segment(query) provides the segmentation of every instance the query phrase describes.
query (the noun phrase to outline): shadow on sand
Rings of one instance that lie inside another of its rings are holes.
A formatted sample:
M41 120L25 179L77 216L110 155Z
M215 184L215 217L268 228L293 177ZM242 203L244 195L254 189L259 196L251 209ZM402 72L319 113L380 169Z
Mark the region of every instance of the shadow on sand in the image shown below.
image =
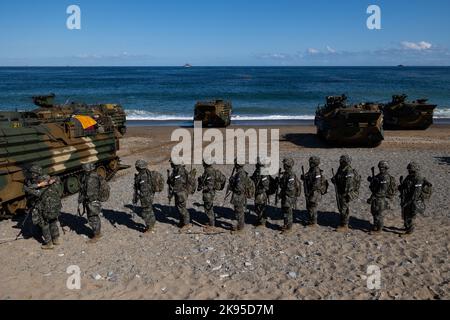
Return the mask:
M450 165L450 157L435 157L435 158L441 166L442 165Z

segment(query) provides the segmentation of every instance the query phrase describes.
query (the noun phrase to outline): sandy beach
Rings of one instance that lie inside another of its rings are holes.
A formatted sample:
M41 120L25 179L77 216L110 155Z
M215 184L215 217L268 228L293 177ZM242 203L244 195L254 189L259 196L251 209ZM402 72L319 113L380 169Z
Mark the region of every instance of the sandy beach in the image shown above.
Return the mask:
M449 192L450 170L450 125L436 125L426 131L388 131L382 145L377 148L330 148L315 136L315 128L311 126L280 126L280 157L290 156L296 161L295 172L300 175L302 165L307 167L308 158L313 155L321 156L324 173L329 179L332 168L337 169L339 156L345 152L353 157L353 165L362 175L361 197L352 204L351 231L345 234L335 232L338 220L333 186L323 199L319 211L319 227L314 229L305 227L306 215L304 198L300 198L295 216L294 233L281 236L282 216L280 210L270 206L269 211L269 224L267 228L254 228L253 201L249 203L251 214L247 216L246 230L239 235L229 233L229 229L235 223L233 212L228 202L222 207L224 192L218 192L216 213L222 231L207 235L199 225L207 222L201 206L201 194L197 193L189 199L188 205L193 220L198 223L189 233L180 233L177 227L178 217L174 208L168 208L167 191L155 196L157 226L153 233L143 234L143 221L131 211L132 188L135 160L142 158L151 162L150 169L158 171L165 175L172 145L170 135L175 127L132 127L121 141L120 155L124 164L132 165L131 169L120 171L111 182L112 194L110 201L104 204L102 223L104 237L95 245L85 243L89 230L85 219L76 215L76 196L64 199L61 220L66 229L62 245L51 251L42 251L38 242L31 236L29 223L25 225L24 239L13 241L23 218L0 222L0 258L3 262L0 271L0 299L360 299L450 299L450 265L449 260L450 238L450 199ZM417 233L407 238L398 237L403 227L398 197L393 203L386 217L387 232L377 236L368 235L372 219L367 201L369 194L367 177L380 160L387 160L391 165L391 174L398 178L407 174L406 167L411 160L421 163L424 175L434 185L434 193L424 216L417 218ZM72 265L80 266L81 274L81 290L69 290L65 284L69 276L65 271ZM367 267L377 265L381 271L381 290L370 290L367 286ZM232 166L218 166L229 177ZM246 166L246 171L252 174L254 167ZM196 166L198 173L202 172L201 166Z

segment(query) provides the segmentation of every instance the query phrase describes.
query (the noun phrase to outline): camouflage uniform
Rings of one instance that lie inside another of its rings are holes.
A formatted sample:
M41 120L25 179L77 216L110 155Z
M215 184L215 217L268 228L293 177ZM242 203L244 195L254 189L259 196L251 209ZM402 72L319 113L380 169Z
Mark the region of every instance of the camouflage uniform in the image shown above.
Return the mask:
M267 219L266 209L268 202L268 196L267 194L269 190L270 186L270 176L261 174L261 168L264 168L264 163L261 162L259 158L256 165L256 169L253 174L251 178L255 185L255 201L254 199L255 207L255 211L257 215L257 220L258 218L257 224L260 226L265 226Z
M203 200L204 208L205 212L208 217L209 221L209 226L214 227L215 225L214 201L216 192L215 188L216 180L216 169L213 168L212 164L204 162L203 164L204 168L204 172L202 176L198 180L198 191L203 191Z
M306 199L306 206L309 217L309 224L313 226L317 224L317 209L320 202L322 198L322 177L323 171L319 168L320 162L320 158L316 157L311 157L309 160L310 168L308 172L303 176L302 174L301 178L305 183L306 186L304 191Z
M351 166L351 158L347 155L345 155L340 158L340 166L336 174L332 179L332 181L337 187L337 197L338 205L340 213L340 225L339 229L347 229L348 227L350 215L350 205L351 201L356 200L353 192L354 188L354 178L355 174L354 170Z
M83 205L87 212L88 221L93 233L93 240L97 239L101 237L101 223L100 216L102 208L101 202L99 201L100 177L95 170L95 166L92 164L84 164L83 168L85 172L81 179L81 187L78 200L78 203Z
M232 196L231 203L233 204L236 217L237 221L237 225L236 230L239 231L243 230L245 227L245 211L247 207L246 187L245 182L247 178L247 174L244 169L243 165L235 163L235 173L229 180L230 188L233 194Z
M297 200L296 193L296 185L297 177L293 171L294 163L294 159L288 158L283 160L284 170L285 170L281 178L279 183L280 187L280 193L282 210L284 217L284 224L283 231L287 232L291 230L293 225L293 210L295 209Z
M148 163L143 160L138 160L135 166L138 173L135 174L134 185L134 191L133 204L137 204L139 200L142 208L142 218L144 219L146 226L146 232L151 230L155 227L156 220L153 207L153 203L155 192L152 187L151 174L148 169Z
M172 172L169 177L167 182L172 193L175 198L175 205L180 215L180 227L186 227L190 225L190 215L187 209L188 192L187 188L188 178L188 173L184 165L171 163L172 168Z
M31 178L26 180L24 187L24 191L27 197L27 202L28 210L31 210L33 224L40 227L44 241L43 249L52 249L54 245L60 245L59 238L58 218L62 207L61 201L62 193L62 187L59 177L51 178L48 176L42 175L42 169L37 166L33 166L30 170Z
M412 234L415 228L415 219L418 214L422 214L426 211L425 200L428 200L432 193L432 184L420 175L420 166L416 163L413 162L408 165L408 170L409 174L399 187L399 190L401 194L402 217L403 217L406 234Z
M373 177L368 177L368 181L371 183L369 187L372 193L372 195L368 202L371 206L371 211L373 218L373 231L378 232L382 231L384 226L384 221L383 214L385 210L389 209L389 204L388 200L392 199L394 195L393 192L397 187L394 179L388 172L389 167L387 161L381 161L378 166L381 173Z

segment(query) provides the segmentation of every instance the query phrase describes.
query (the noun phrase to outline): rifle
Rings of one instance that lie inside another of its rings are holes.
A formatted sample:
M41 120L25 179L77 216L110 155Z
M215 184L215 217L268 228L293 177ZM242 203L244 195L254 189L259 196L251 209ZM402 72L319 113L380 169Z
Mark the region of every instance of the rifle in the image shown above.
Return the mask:
M226 192L225 198L224 199L222 207L223 206L224 206L227 199L231 194L232 193L230 189L231 189L231 180L233 177L235 173L236 168L234 165L232 172L231 177L230 177Z
M305 170L304 172L304 167L302 166L303 185L304 189L306 203L308 200L309 193L306 181Z
M275 198L275 205L277 205L279 200L279 193L281 178L282 170L280 167L278 174L277 181L278 179L277 184L277 188Z
M170 170L167 170L168 182L168 196L169 206L171 206L171 202L173 197L173 192L172 188L170 184Z
M19 238L23 233L23 228L25 225L26 221L27 221L29 216L32 211L33 210L28 210L27 214L20 227L20 231L17 235L14 241L17 241Z
M372 184L375 178L375 167L373 167L371 168L372 176L367 178L369 179L368 180L370 184L369 187L369 188L372 193ZM373 199L374 197L373 192L372 194L368 200L367 201L368 204L372 204Z
M403 220L404 218L404 207L405 207L404 203L405 197L404 193L404 189L402 185L404 181L404 177L402 175L400 178L400 191L401 207L401 212Z
M337 185L335 179L335 173L333 168L332 170L332 175L333 177L332 182L334 186L335 190L335 194L337 205L339 212L341 212L341 206L338 195Z
M132 202L133 205L136 205L138 201L138 190L136 181L137 175L136 173L135 177L134 190Z

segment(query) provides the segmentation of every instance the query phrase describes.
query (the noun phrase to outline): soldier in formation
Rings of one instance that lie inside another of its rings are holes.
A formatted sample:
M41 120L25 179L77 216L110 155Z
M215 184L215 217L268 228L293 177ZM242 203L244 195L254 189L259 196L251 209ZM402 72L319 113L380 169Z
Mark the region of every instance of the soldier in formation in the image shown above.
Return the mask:
M405 179L401 178L399 188L401 200L402 216L404 221L405 235L411 235L415 229L415 219L418 214L424 214L426 208L425 201L430 199L432 192L432 184L425 178L421 174L419 164L412 162L407 166L408 175Z
M358 198L359 194L360 180L360 176L358 172L351 167L351 158L347 155L343 155L340 159L340 165L338 169L336 174L333 176L332 181L335 186L336 191L338 208L340 215L340 224L337 230L341 232L345 232L348 231L348 228L350 216L350 203Z
M177 209L180 216L180 222L179 226L182 230L189 229L191 226L190 215L187 209L188 191L188 173L184 165L180 163L176 163L171 160L170 163L172 168L172 172L168 174L168 178L167 182L169 189L169 203L174 196L175 200L175 205Z
M373 218L373 228L372 232L376 234L382 232L384 225L384 219L383 215L385 210L389 209L389 200L392 200L395 195L397 187L395 180L389 173L389 164L385 161L381 161L378 165L379 170L379 174L375 176L375 170L376 169L372 168L372 176L368 176L368 180L370 184L369 188L372 194L368 202L371 206L371 211Z
M323 170L320 169L320 158L315 156L314 156L309 159L309 170L306 174L302 173L301 179L304 183L304 190L309 221L308 220L309 225L313 227L317 226L317 210L320 203L323 195L327 193L328 185L327 181L323 175Z
M263 174L262 170L263 170L266 164L265 159L261 160L258 156L256 168L251 178L254 183L255 187L255 195L254 200L255 208L255 212L257 215L257 227L262 227L266 225L267 217L267 213L266 211L269 199L268 193L270 186L271 178L269 175Z
M209 227L214 228L216 223L216 219L214 211L214 202L216 194L216 191L221 183L221 178L223 174L213 167L212 161L209 159L204 159L203 163L204 171L203 175L198 178L198 191L203 192L203 203L204 209L209 221Z
M78 201L79 205L83 205L83 215L86 211L88 221L92 232L90 243L94 243L102 237L101 230L101 221L100 217L102 209L101 196L101 184L104 183L104 178L100 177L96 170L95 165L91 163L83 165L84 173L81 178L81 186Z
M245 224L245 212L247 208L247 197L246 192L247 174L244 169L244 165L238 162L236 158L233 173L229 180L229 185L228 189L232 192L231 204L232 203L234 207L235 216L237 221L237 225L234 229L235 231L240 232L244 230Z
M60 180L58 177L52 178L44 174L42 168L34 164L29 170L30 176L26 181L23 188L27 198L28 209L31 214L33 224L39 227L42 233L43 239L43 245L40 247L45 250L53 249L53 245L60 245L60 237L58 225L58 220L62 206L61 202L62 192L62 188Z
M153 207L153 203L155 192L154 188L152 184L152 173L148 169L148 163L144 160L138 160L135 165L137 172L134 179L134 186L133 205L136 205L139 201L142 209L141 214L146 226L144 233L152 231L155 225L156 220Z
M272 178L277 189L275 204L280 199L284 220L283 233L291 232L293 224L293 212L296 208L297 200L301 193L301 185L293 169L295 164L293 159L287 157L283 162L284 171L280 170L278 178L274 179L263 172L265 162L258 159L256 169L250 179L244 169L244 165L235 160L234 168L228 184L227 195L232 193L231 203L233 204L237 222L236 231L242 231L245 226L245 213L247 206L247 199L254 198L258 225L265 225L267 217L266 212L269 191L272 187ZM41 228L44 241L42 249L52 249L54 245L60 244L57 221L61 210L62 185L58 177L52 178L43 174L41 167L33 165L30 170L24 185L28 209L34 224ZM172 172L168 171L169 201L174 197L176 206L181 217L179 225L183 228L190 228L190 216L186 206L188 195L196 190L203 192L204 211L208 217L210 228L215 226L214 202L217 191L223 190L227 179L219 170L215 169L209 159L203 161L204 174L198 179L198 189L191 186L196 184L191 181L196 174L188 173L184 165L171 162ZM432 185L421 175L419 165L412 161L408 166L408 175L405 179L401 178L399 187L405 231L405 235L412 234L415 228L415 219L418 214L424 214L426 207L424 202L432 196ZM82 204L92 230L91 242L96 242L101 236L101 202L105 202L109 196L109 189L105 179L98 174L94 164L85 164L78 201ZM348 229L351 202L358 198L360 186L360 175L351 165L351 159L347 154L340 157L340 166L332 178L336 193L336 200L341 218L338 231L344 231ZM133 204L140 202L142 209L142 216L146 224L146 232L153 229L155 225L155 217L153 209L154 194L163 190L165 181L159 173L149 171L147 161L139 160L135 165L137 172L135 176ZM395 196L397 187L394 179L389 173L389 165L385 160L378 164L379 174L375 175L375 168L372 168L372 176L368 177L371 196L368 202L371 206L371 212L373 216L373 234L383 231L383 214L389 207L389 201ZM328 185L320 166L320 158L312 156L309 160L310 170L300 176L304 183L306 205L309 217L309 224L313 226L317 225L317 209L322 197L327 191Z
M279 195L281 199L281 206L284 217L284 224L282 232L284 233L288 233L292 231L293 223L293 212L296 207L297 200L300 195L301 191L301 186L297 177L293 170L295 163L292 158L285 158L283 162L284 171L278 181L279 181L280 194Z

